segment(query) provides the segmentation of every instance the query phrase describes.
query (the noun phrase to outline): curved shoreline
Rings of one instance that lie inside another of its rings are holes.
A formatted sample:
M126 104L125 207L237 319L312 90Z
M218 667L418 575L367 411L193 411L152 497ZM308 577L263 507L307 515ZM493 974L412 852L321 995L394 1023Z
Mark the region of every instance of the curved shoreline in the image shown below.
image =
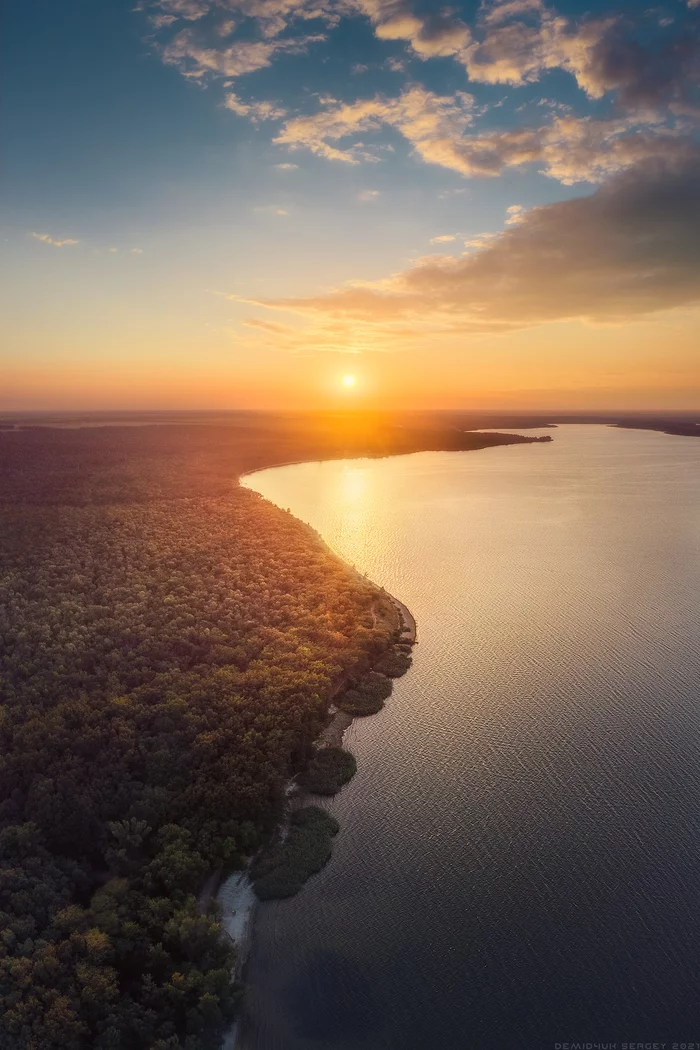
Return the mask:
M252 945L255 921L259 903L246 871L235 871L219 887L216 897L222 908L221 925L240 950L231 979L241 979ZM315 742L317 748L342 747L345 734L358 717L336 708L332 698L329 707L330 721L319 734ZM417 627L415 617L404 603L365 576L361 576L362 580L375 588L376 592L389 599L398 614L399 640L392 644L412 646L417 643ZM223 1050L244 1050L240 1042L242 1012L238 1016L224 1036L221 1046ZM292 466L314 461L302 460L257 468L240 475L238 481L239 486L242 478L265 470L285 466ZM360 576L357 569L329 547L321 535L314 530L314 534L346 567L350 572ZM232 901L237 905L233 913L236 918L232 920L231 909ZM341 686L336 695L345 687ZM230 914L226 918L226 908Z
M417 643L417 626L415 618L406 605L388 592L384 592L398 610L402 626L402 630L401 639L402 643L413 645Z

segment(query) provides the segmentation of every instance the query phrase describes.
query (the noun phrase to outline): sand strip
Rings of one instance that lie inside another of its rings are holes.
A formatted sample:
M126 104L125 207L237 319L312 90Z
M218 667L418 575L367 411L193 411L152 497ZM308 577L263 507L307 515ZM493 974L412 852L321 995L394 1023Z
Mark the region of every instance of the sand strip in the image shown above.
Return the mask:
M237 948L238 953L232 976L233 980L239 980L250 948L255 911L258 902L246 871L238 871L231 874L220 886L217 897L222 909L222 926ZM237 1019L227 1032L222 1045L222 1050L235 1050L239 1035L239 1024Z

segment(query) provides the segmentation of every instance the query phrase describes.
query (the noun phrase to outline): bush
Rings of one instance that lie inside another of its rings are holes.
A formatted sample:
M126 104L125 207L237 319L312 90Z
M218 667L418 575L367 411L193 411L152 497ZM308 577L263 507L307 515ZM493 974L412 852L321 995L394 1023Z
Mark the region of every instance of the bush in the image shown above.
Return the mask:
M289 897L298 892L311 875L321 870L330 857L332 850L332 839L339 831L339 823L324 810L318 807L311 806L292 812L291 825L287 839L256 862L251 873L255 892L260 900Z
M410 668L412 661L410 654L410 648L407 652L405 647L391 647L386 653L375 665L375 670L380 673L391 678L398 678L405 674Z
M354 776L357 768L355 757L349 752L341 748L327 747L319 750L311 761L307 770L299 779L300 784L309 792L324 795L333 795Z
M357 685L340 696L336 701L338 708L354 716L359 717L374 714L381 710L384 705L384 701L391 694L393 686L391 679L382 674L371 672L361 678Z

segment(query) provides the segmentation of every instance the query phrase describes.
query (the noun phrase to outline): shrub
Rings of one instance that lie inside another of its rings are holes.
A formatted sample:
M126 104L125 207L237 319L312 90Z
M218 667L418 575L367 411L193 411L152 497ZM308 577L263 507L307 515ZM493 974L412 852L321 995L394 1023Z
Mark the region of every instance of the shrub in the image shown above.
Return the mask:
M324 795L333 795L354 776L357 768L355 757L349 752L341 748L327 747L319 750L311 761L307 770L299 779L300 784L307 790L313 793Z
M412 660L410 654L410 650L405 652L405 647L391 647L386 653L375 665L375 670L380 673L391 678L398 678L405 674L411 666Z
M311 875L321 870L330 857L332 850L332 838L339 832L339 824L331 815L319 807L309 806L293 812L289 832L285 840L257 861L251 873L255 891L259 899L285 898L297 893Z
M384 705L384 701L391 694L393 686L391 679L382 674L370 672L359 680L357 685L340 696L336 702L338 708L354 716L360 717L374 714L381 710Z

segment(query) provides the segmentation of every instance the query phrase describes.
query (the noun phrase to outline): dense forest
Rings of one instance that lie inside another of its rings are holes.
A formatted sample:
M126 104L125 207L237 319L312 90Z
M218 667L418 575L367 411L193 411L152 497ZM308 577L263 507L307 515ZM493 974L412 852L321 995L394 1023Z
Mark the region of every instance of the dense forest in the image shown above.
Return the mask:
M374 613L379 593L334 556L311 529L235 482L242 470L289 459L489 445L524 440L512 435L476 435L434 426L421 429L382 423L250 416L235 425L4 429L0 434L0 1042L1 1050L170 1050L215 1048L236 1006L237 991L230 979L236 949L222 936L215 905L200 913L195 896L209 872L241 866L280 819L284 782L306 767L339 685L391 658L389 626ZM324 817L315 810L296 820L296 841L308 840L322 864ZM358 711L377 702L376 688L353 697Z

